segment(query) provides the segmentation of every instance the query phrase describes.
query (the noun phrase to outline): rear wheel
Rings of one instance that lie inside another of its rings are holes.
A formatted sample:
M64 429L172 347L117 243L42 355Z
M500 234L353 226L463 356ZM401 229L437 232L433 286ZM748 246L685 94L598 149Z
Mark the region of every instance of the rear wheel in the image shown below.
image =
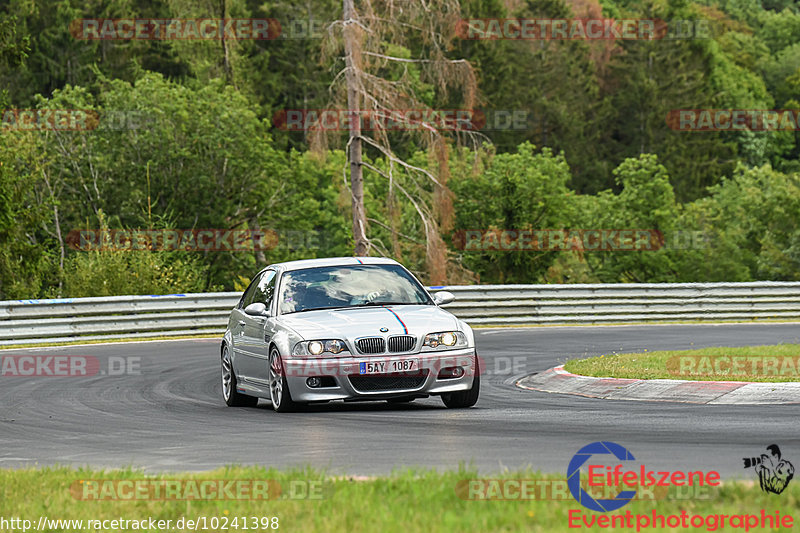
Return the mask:
M221 365L221 373L222 395L227 406L234 407L252 407L257 406L258 398L241 394L237 390L237 382L228 346L224 345L222 350Z
M277 349L273 347L270 352L269 361L269 383L270 397L274 410L278 412L290 412L296 409L300 405L292 400L285 375L281 357Z
M441 398L446 407L451 408L468 408L474 406L478 400L480 392L480 374L477 357L476 356L475 365L475 374L472 387L468 390L464 391L442 394Z

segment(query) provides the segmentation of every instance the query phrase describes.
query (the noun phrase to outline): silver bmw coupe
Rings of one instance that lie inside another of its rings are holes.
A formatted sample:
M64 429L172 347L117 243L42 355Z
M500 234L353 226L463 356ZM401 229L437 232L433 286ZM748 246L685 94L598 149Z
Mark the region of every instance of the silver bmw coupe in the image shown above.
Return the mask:
M448 408L472 407L479 398L480 380L473 332L468 324L439 307L453 300L453 295L445 290L432 294L401 264L389 259L347 257L295 261L271 265L256 275L231 313L221 347L221 381L223 398L228 406L254 406L260 398L269 399L275 411L284 412L312 402L385 400L391 402L407 402L432 395L439 395Z

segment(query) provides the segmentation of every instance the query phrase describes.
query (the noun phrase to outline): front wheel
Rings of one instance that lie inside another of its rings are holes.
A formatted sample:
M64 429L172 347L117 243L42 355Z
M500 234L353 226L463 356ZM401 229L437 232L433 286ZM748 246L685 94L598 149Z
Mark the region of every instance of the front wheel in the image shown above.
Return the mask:
M441 398L445 406L449 408L468 408L474 406L478 400L480 392L480 378L479 363L476 356L475 365L475 374L472 387L469 390L442 394Z
M222 349L221 366L221 381L223 398L226 404L231 407L252 407L256 406L258 402L258 398L241 394L237 391L237 382L229 350L226 344Z
M285 375L281 357L277 349L272 347L269 358L269 385L270 397L274 410L278 412L289 412L297 409L299 404L292 400Z

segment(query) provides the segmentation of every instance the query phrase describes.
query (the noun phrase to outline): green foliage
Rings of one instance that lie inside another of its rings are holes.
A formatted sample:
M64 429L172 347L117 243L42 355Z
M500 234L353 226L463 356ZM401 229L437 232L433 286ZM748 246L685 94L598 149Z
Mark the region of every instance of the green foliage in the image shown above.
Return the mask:
M341 15L341 1L289 2L154 0L15 0L0 4L0 108L79 109L98 113L101 121L93 131L0 132L0 298L233 289L268 262L351 254L350 199L343 151L309 154L303 133L281 131L269 122L278 109L322 109L342 58L320 63L321 32ZM512 282L798 280L800 132L680 132L669 129L664 117L675 108L800 109L800 8L789 0L601 1L531 0L524 2L461 0L462 17L596 17L713 20L714 38L613 41L458 40L450 56L468 60L478 71L481 106L490 111L528 111L527 129L483 131L492 147L450 145L449 180L455 212L437 217L447 241L450 281ZM366 169L365 199L370 237L379 253L399 259L426 280L426 230L411 196L430 206L436 198L432 185L367 150L365 162L393 178ZM276 231L276 247L259 251L170 253L77 252L63 242L71 229L100 227L105 222L110 228L259 229ZM284 35L272 41L227 40L227 64L221 42L168 40L98 41L75 39L69 23L80 18L219 18L224 5L228 18L269 17L279 19ZM464 229L642 229L660 231L665 240L660 250L635 252L464 252L451 237ZM408 79L426 104L439 109L459 109L464 103L423 78L419 64L405 63L380 73L388 79ZM438 168L439 160L402 133L391 132L393 151L420 168ZM386 40L383 51L395 57L425 57L426 42L397 43Z
M43 230L43 223L48 219L48 207L38 201L39 193L29 159L31 144L30 135L0 134L0 300L27 298L39 295L57 275L58 256L53 246L54 237Z
M727 256L724 260L747 268L747 279L762 280L800 280L800 177L796 174L787 175L774 170L768 166L750 169L740 166L732 179L727 179L711 190L712 196L697 202L704 230L713 236L710 243L715 254Z
M294 189L295 183L280 179L287 174L286 157L272 148L267 123L259 119L243 96L232 88L215 82L195 90L165 80L159 75L147 74L133 84L117 80L108 81L106 91L96 100L79 88L67 87L39 106L57 108L97 109L101 117L98 129L85 133L52 133L57 139L43 144L48 172L63 191L59 199L65 214L61 224L69 230L98 223L100 210L110 214L108 223L111 228L147 228L152 213L169 217L177 229L224 229L260 227L259 217L269 210L279 213L287 194ZM256 256L244 253L208 252L209 285L224 284L231 272L253 270Z
M164 251L112 249L101 248L74 253L67 259L62 275L63 291L71 297L83 297L123 295L153 295L200 292L205 289L208 266L203 264L195 254L182 251ZM104 213L100 211L98 215L100 229L105 232L109 230ZM157 220L154 229L163 229L172 226L167 220Z
M276 248L260 252L194 252L205 267L203 274L184 281L180 276L169 282L156 277L144 292L186 285L203 291L215 287L231 288L236 274L248 276L268 262L335 253L348 253L346 220L338 206L343 155L335 152L325 164L306 153L280 153L273 148L266 120L260 120L242 94L216 81L196 90L148 73L133 84L118 80L104 81L105 89L98 99L82 88L67 86L49 99L39 98L39 108L92 110L98 113L101 119L95 130L83 132L50 132L28 134L27 150L32 164L42 168L22 183L45 216L43 223L51 233L56 230L54 206L58 206L58 221L63 236L73 229L97 229L102 213L108 213L107 224L112 228L153 228L154 219L166 219L175 229L261 229L275 231L280 238ZM66 248L65 276L73 269L96 267L103 260L113 263L107 275L118 276L132 259L106 254L69 258L76 253ZM63 290L85 293L96 278L75 273L73 281L63 284ZM14 219L14 227L22 224L33 212L6 213L5 219ZM136 260L138 266L169 264L152 258ZM37 187L49 191L44 178L52 185L52 194L35 194ZM21 283L9 265L9 284ZM50 284L56 294L61 286L56 275ZM112 287L122 287L125 281L110 281ZM25 205L19 198L8 205ZM11 186L3 188L5 196L12 192ZM34 293L48 290L44 285Z
M562 155L554 155L548 148L537 154L532 144L526 143L519 146L516 154L501 154L484 157L473 169L469 169L471 155L463 151L452 174L451 187L456 196L456 231L479 230L520 230L553 229L565 227L571 209L570 192L566 185L570 176L568 166ZM465 267L481 274L482 282L521 283L541 277L554 261L557 252L497 251L464 251L462 261Z
M734 177L711 189L709 197L684 205L677 203L665 168L651 155L622 162L614 172L618 184L622 189L618 195L606 190L594 197L578 197L578 209L570 227L605 229L657 230L663 238L654 250L585 252L582 257L569 256L575 252L563 252L553 273L557 281L610 282L685 282L771 280L798 280L800 275L800 181L797 175L785 175L766 166L756 169L739 168Z
M596 43L589 44L576 40L558 41L500 40L478 41L463 40L459 43L461 55L472 61L481 74L481 89L484 93L489 116L496 112L522 112L528 114L525 129L504 129L502 124L490 124L485 133L499 152L514 152L521 142L529 142L537 146L548 147L555 153L564 152L572 170L575 186L580 190L598 190L607 186L603 182L611 168L601 152L600 133L608 118L609 108L601 99L598 71L602 67L604 50ZM463 2L469 17L569 18L573 14L564 1L538 0L527 2L517 12L507 13L503 7L484 2Z
M761 16L761 23L758 29L757 34L761 37L772 52L778 52L800 41L800 14L787 7L780 12L770 11L764 12Z
M94 296L167 294L201 292L205 289L205 276L207 268L200 264L198 260L192 257L174 257L174 252L154 252L143 250L139 251L91 251L73 255L65 265L64 282L64 293L74 297L87 297Z
M616 184L622 189L618 195L610 191L601 192L594 198L581 197L582 207L577 218L581 227L602 230L641 230L668 236L676 231L676 220L679 209L666 168L660 164L654 155L643 155L638 158L625 160L614 172ZM597 251L585 253L586 264L599 282L655 282L674 281L676 274L671 251L651 241L647 246L659 249Z

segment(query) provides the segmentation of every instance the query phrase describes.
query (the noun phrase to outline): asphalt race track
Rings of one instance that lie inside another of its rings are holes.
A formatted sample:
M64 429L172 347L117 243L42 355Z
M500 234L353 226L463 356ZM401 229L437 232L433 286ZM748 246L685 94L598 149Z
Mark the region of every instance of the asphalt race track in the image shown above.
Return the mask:
M746 476L741 458L760 455L767 444L778 443L787 459L800 462L800 406L723 406L602 400L521 390L512 385L515 378L562 363L568 358L612 352L786 343L800 343L800 324L737 324L598 327L565 327L476 330L479 353L486 360L488 374L483 377L481 398L475 409L447 410L438 398L423 399L404 407L383 402L362 404L324 404L300 413L277 414L265 400L256 408L226 408L219 394L219 342L213 339L3 351L0 355L79 355L96 357L102 369L132 364L133 373L113 376L104 370L91 377L0 377L0 467L63 464L100 467L136 466L149 471L203 470L236 463L284 467L310 465L327 469L334 474L376 474L407 466L457 468L461 462L477 466L483 474L528 466L548 472L564 472L571 456L585 443L607 439L623 445L650 468L717 470L725 475Z

